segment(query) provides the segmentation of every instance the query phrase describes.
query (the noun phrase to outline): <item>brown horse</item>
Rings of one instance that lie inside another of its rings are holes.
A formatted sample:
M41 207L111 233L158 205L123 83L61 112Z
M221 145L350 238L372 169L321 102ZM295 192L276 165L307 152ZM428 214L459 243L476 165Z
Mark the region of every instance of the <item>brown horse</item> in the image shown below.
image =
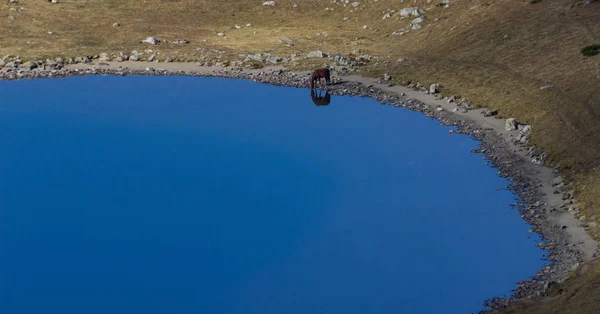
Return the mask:
M313 90L315 89L311 90L311 96L313 103L317 106L326 106L330 104L331 98L330 94L326 91L325 90L325 95L322 96L321 93L323 91Z
M325 78L326 85L330 84L331 83L330 76L330 70L326 68L322 68L320 69L316 69L311 76L310 81L310 85L311 89L314 89L315 83L319 83L321 80L321 78Z

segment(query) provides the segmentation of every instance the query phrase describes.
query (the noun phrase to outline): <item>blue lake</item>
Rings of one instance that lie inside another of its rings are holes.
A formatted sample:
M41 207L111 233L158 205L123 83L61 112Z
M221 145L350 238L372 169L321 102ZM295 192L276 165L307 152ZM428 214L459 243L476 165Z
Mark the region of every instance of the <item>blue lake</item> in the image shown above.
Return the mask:
M334 96L328 106L314 106L307 89L282 88L247 81L190 77L90 77L0 82L0 314L210 313L303 314L471 313L481 310L484 299L509 294L518 281L530 278L543 264L542 253L516 210L510 208L516 197L504 189L509 184L477 154L470 152L478 143L466 136L448 133L449 128L418 113L382 105L372 99Z

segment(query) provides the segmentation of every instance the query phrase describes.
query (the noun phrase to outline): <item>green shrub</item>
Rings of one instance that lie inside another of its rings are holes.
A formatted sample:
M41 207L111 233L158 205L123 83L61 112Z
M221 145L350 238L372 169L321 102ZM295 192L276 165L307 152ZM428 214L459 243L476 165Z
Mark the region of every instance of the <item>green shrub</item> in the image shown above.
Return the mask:
M588 46L587 46L581 49L581 53L585 56L594 56L600 54L600 45L596 44Z
M534 4L542 2L542 0L531 0L530 3L533 4Z

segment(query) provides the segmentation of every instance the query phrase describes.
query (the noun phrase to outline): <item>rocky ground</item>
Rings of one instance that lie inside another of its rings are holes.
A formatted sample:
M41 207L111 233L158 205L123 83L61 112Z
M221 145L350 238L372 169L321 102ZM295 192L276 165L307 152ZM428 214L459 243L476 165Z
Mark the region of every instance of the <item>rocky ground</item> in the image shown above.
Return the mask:
M535 169L544 166L545 153L527 143L532 126L520 125L514 118L504 121L504 128L512 133L508 138L500 136L497 129L486 127L472 119L461 116L475 109L466 99L459 99L453 96L442 99L437 93L438 85L422 86L416 82L406 86L411 90L430 95L456 107L452 111L409 97L404 93L384 91L387 87L392 88L394 84L388 84L389 77L385 76L369 85L343 75L349 73L348 66L352 69L354 60L335 70L334 83L326 88L330 94L370 97L379 101L382 105L398 107L421 112L430 118L439 120L442 124L456 127L455 133L466 134L478 140L482 145L472 153L481 153L498 171L499 176L507 178L511 183L509 188L519 197L519 203L512 204L532 227L532 231L541 235L544 241L538 246L548 251L547 259L551 264L541 269L530 279L520 282L509 299L497 298L484 302L490 311L503 308L513 301L544 295L553 282L561 281L575 267L597 253L586 250L570 232L571 228L561 224L553 217L558 212L574 212L578 210L571 193L560 177L555 175L551 183L554 194L560 196L562 206L549 206L548 197L540 188L543 184ZM200 67L195 64L181 64L180 71L175 64L168 69L161 69L165 64L147 62L131 68L120 66L122 60L108 64L108 57L99 56L93 57L82 57L71 60L49 60L37 62L22 63L16 57L8 58L4 68L0 69L0 79L8 80L89 75L174 75L213 76L248 80L282 86L305 88L309 86L309 72L288 72L282 68L251 69L221 64L217 67ZM481 114L491 120L495 114L493 109L484 109ZM251 61L271 56L246 57ZM340 56L333 56L333 61L340 61ZM516 147L526 152L518 155ZM128 56L128 60L135 61L139 58Z

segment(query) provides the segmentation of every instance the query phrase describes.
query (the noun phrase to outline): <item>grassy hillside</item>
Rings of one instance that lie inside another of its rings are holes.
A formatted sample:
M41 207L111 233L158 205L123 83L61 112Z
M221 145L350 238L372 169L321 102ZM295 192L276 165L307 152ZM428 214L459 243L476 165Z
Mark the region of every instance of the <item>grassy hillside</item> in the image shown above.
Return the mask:
M515 117L525 123L534 125L533 143L548 152L551 164L559 166L563 174L571 181L591 235L600 240L600 87L600 55L584 56L580 51L584 47L600 43L600 1L564 0L450 0L448 6L441 0L359 0L360 6L355 7L340 0L276 0L276 6L262 6L263 0L64 0L57 5L43 0L19 0L16 4L3 1L0 5L0 55L19 55L26 59L66 56L92 55L150 49L160 57L169 56L181 61L199 61L207 51L222 50L221 60L239 58L238 53L266 52L288 58L292 53L305 54L316 49L332 53L350 54L358 50L379 57L379 61L366 65L365 72L374 75L390 74L398 82L417 81L423 84L442 83L445 93L467 97L474 103L499 109L501 117ZM421 7L426 17L421 29L399 36L391 33L408 27L412 18L402 19L397 12L406 7ZM591 272L571 280L571 284L587 282L576 291L600 294L599 274ZM155 46L139 43L149 35L170 41L184 39L191 42L183 46L167 42ZM567 304L575 299L554 298L543 304ZM301 61L287 65L296 68L309 67L307 63ZM390 18L382 17L395 9ZM600 309L600 300L593 303Z

